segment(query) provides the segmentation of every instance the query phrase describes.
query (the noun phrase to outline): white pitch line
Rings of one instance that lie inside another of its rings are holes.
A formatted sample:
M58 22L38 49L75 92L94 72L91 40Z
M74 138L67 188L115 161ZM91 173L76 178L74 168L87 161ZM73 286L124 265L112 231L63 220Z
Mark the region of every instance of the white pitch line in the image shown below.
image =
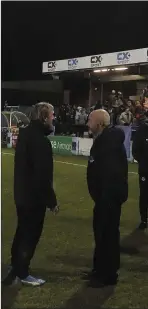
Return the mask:
M54 162L64 164L70 165L84 167L88 167L86 165L76 164L71 162L63 161L54 160Z
M57 163L69 165L83 167L87 167L87 165L78 164L70 162L64 161L62 161L54 160L55 163ZM2 152L3 155L9 155L14 156L14 154L10 153ZM138 173L134 172L129 172L129 174L138 175Z
M7 153L3 152L0 154L6 155L10 155L14 156L15 155L11 153Z
M71 162L61 161L54 160L54 162L68 165L78 166L83 167L87 167L87 165L76 164ZM138 175L138 173L136 172L127 172L130 174Z

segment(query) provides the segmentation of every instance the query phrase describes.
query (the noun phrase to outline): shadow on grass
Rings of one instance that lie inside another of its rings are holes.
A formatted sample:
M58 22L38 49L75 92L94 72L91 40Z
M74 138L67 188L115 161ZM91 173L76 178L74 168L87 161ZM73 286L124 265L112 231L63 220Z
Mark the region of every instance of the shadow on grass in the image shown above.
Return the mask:
M79 309L83 308L88 309L98 309L111 297L114 292L114 288L112 287L107 287L103 289L96 289L88 287L86 283L82 282L82 288L73 295L71 299L68 300L65 306L61 306L56 309L75 309L79 308ZM80 278L80 274L74 271L75 272L53 271L49 271L42 269L33 269L32 274L33 275L38 276L42 276L46 281L54 284L59 283L64 281L69 282L67 281L72 282L73 285L77 285L78 275ZM16 298L20 288L20 286L15 286L11 287L2 287L1 302L1 308L4 309L12 309L14 305ZM2 266L3 274L2 278L4 278L7 272L7 267L3 265ZM49 309L53 309L53 307L48 307ZM24 286L23 289L25 288Z
M20 286L16 285L16 286L7 287L2 285L1 288L1 308L4 309L12 309L18 293L20 289ZM7 266L3 264L1 266L1 276L2 280L4 279L7 274L8 270L8 266Z
M67 302L66 305L58 307L57 309L100 309L107 300L113 295L114 291L114 287L112 286L101 289L95 288L91 288L87 286L87 282L82 281L82 288L75 293ZM33 275L37 276L41 276L46 280L52 284L59 284L60 282L64 283L64 281L68 283L71 282L74 286L78 284L78 278L80 278L80 272L78 275L77 271L70 272L58 271L52 271L48 270L48 273L46 270L40 269L34 269L32 273ZM48 307L49 309L53 309L52 307ZM82 273L81 271L81 275L82 277Z
M114 287L108 287L101 289L97 289L86 287L88 286L83 286L83 288L79 291L73 295L73 297L69 300L67 301L66 306L59 308L60 309L77 309L75 308L82 309L101 309L105 302L113 295L114 291Z
M143 263L145 262L141 263L143 262L140 263L138 260L138 262L134 261L130 262L126 262L122 268L128 272L137 273L142 274L142 276L148 273L148 264L145 263L147 262ZM143 278L144 280L144 277Z
M141 257L145 257L148 256L148 251L146 252L140 251L143 246L147 246L148 244L148 236L145 234L146 233L137 229L135 229L131 234L124 238L121 242L120 248L120 252L123 254L133 255L137 255Z
M145 232L135 229L133 232L126 237L121 240L120 250L121 254L126 254L132 256L143 257L148 259L148 235L145 234ZM82 255L84 256L72 255L60 255L56 257L50 254L47 258L50 264L51 263L55 263L60 264L60 263L71 266L75 267L82 270L82 268L86 269L86 270L91 267L92 260L91 255L89 256L91 257L87 256L92 253L89 252L91 251L86 249L86 252Z
M76 286L82 273L82 268L89 268L91 263L91 259L84 256L70 256L66 255L57 257L53 256L49 256L49 265L55 262L55 269L33 269L32 274L36 276L42 276L46 280L56 285L61 282L70 283ZM65 306L61 306L56 309L82 309L80 308L89 309L101 309L104 305L107 300L114 294L114 287L108 287L101 289L95 289L88 287L82 280L82 286L67 302ZM148 256L148 250L145 252L142 251L142 248L147 246L148 242L148 237L145 233L138 230L134 230L131 234L124 238L121 242L121 253L132 255L136 255L138 257L143 257ZM13 287L2 287L2 292L1 296L2 300L2 309L12 309L19 291L20 287L15 286ZM145 264L141 265L139 270L139 263L133 264L128 262L126 268L133 271L137 270L141 272L148 272L148 266ZM76 268L66 272L67 271L58 270L58 263L61 268L61 262L65 265L72 265ZM2 279L6 274L7 270L7 266L2 265ZM50 309L54 309L49 307L48 307Z

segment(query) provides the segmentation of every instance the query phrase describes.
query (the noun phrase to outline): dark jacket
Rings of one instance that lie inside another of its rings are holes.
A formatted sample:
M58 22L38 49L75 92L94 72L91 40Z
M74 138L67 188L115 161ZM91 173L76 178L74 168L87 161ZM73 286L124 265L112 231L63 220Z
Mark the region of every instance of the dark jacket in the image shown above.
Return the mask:
M110 127L105 128L101 135L96 138L91 149L90 153L90 157L88 162L87 175L87 180L89 192L91 196L95 203L100 203L104 204L105 202L116 201L122 204L127 200L128 196L128 165L126 153L124 145L124 133L121 129L110 126Z
M134 159L138 161L139 167L139 174L146 175L144 174L148 174L148 121L143 121L145 122L141 124L134 137L132 151Z
M15 202L17 206L26 205L26 207L39 206L46 206L52 209L56 204L56 197L53 188L53 157L51 144L46 135L50 132L45 132L45 127L40 121L36 120L31 122L26 128L21 128L19 134L15 152L14 169L14 196Z

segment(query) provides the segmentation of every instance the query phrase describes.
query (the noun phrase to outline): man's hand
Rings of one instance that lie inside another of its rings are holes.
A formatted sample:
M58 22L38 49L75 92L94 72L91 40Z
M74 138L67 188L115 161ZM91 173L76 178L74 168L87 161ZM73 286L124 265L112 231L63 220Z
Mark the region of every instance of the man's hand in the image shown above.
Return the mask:
M59 211L59 205L57 205L53 208L47 208L49 212L50 210L54 215L58 215L57 214Z
M59 211L59 205L56 206L52 209L51 210L55 216Z

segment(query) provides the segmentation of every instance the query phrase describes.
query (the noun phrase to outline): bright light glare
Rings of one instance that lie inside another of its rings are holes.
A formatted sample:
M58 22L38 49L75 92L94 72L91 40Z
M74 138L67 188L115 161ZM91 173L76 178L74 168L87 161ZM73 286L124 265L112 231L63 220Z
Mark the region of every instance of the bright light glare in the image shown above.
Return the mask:
M122 67L118 68L115 68L115 71L123 71L129 69L126 67Z
M97 73L98 73L110 71L123 71L129 69L126 67L117 67L119 68L106 69L108 68L101 69L97 69L92 72Z
M98 70L94 70L94 73L105 72L107 72L109 70L105 68L105 69Z
M102 71L100 70L94 70L94 73L98 73Z

